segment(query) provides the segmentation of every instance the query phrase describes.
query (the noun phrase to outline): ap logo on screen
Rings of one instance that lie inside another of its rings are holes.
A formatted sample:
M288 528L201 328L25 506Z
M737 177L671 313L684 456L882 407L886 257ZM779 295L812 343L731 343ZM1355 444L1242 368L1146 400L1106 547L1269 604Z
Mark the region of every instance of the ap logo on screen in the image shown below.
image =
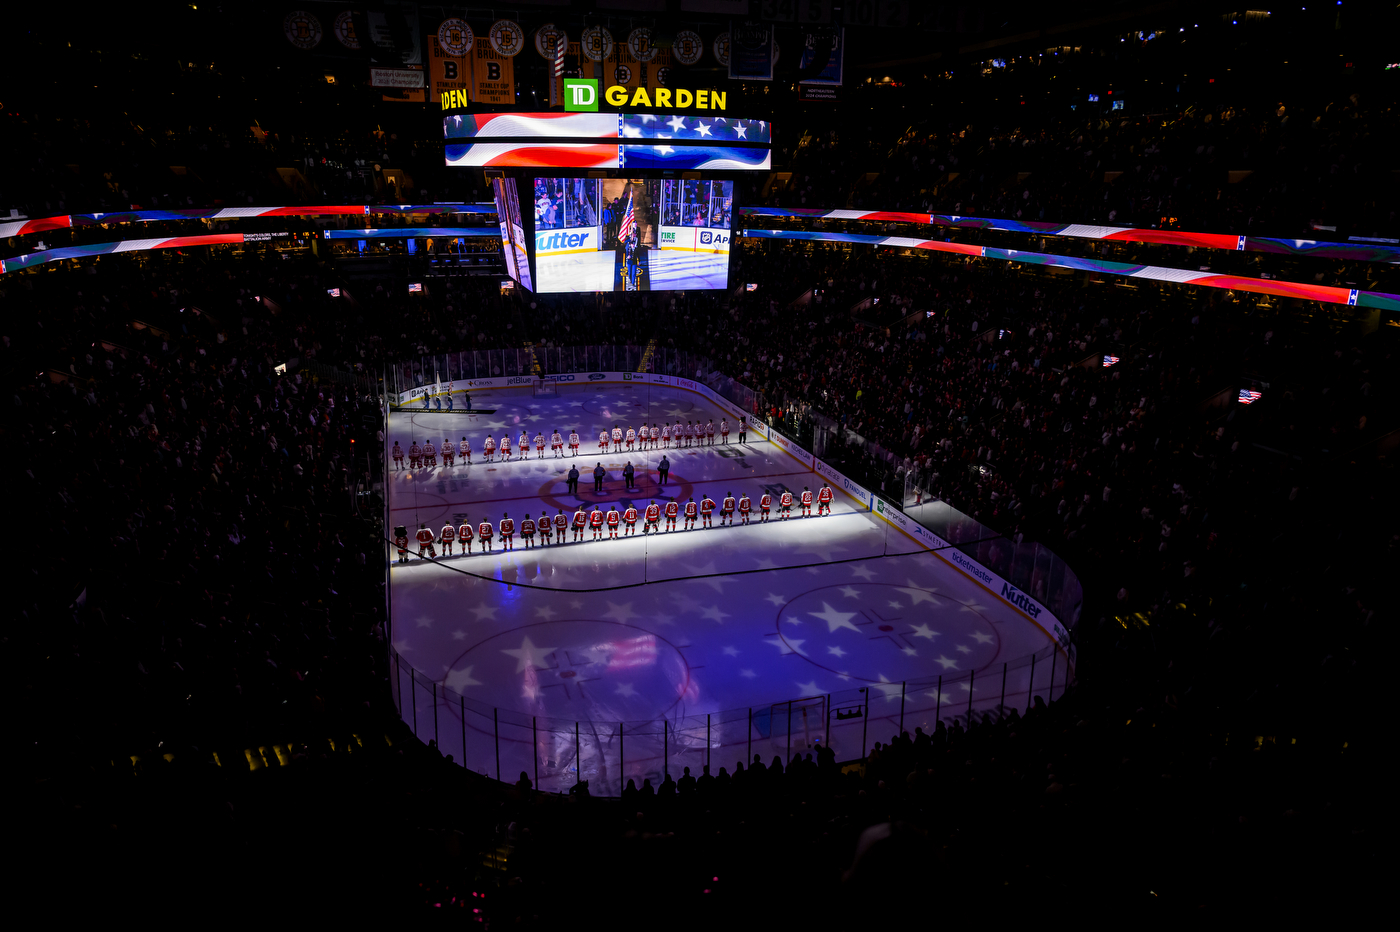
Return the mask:
M598 94L598 83L596 79L584 79L564 78L564 110L570 112L595 112L599 111Z

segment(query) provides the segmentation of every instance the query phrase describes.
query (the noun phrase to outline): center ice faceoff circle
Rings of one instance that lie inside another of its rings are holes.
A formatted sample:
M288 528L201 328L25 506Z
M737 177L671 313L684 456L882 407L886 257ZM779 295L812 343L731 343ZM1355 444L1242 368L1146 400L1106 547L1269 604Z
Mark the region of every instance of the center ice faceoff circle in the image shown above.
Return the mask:
M823 670L858 681L885 682L928 678L941 672L951 675L980 669L997 657L1000 647L997 629L974 608L939 595L935 589L854 580L850 584L813 589L783 604L776 617L776 634L790 651Z
M484 687L482 694L518 696L516 709L559 709L581 700L612 715L612 720L648 719L665 712L682 700L696 698L690 667L678 648L663 636L633 625L610 621L575 619L543 622L497 633L464 651L451 666L447 683L472 696L468 686Z

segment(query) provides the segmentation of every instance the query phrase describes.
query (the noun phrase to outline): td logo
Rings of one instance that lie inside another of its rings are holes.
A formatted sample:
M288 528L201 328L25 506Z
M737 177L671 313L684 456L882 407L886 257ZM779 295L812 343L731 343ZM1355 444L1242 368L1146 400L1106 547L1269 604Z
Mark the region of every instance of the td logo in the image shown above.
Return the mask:
M564 109L569 112L595 112L599 111L598 96L598 83L596 79L584 79L564 78Z

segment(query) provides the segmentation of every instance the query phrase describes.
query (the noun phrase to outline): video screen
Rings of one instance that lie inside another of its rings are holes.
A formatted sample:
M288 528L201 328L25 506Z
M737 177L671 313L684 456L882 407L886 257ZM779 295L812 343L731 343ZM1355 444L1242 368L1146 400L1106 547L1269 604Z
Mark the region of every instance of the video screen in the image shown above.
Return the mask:
M527 290L533 290L527 248L521 215L516 181L512 178L492 178L492 186L501 232L502 250L507 274Z
M534 178L535 234L535 268L541 293L713 289L727 288L733 205L733 181L714 180L541 178Z

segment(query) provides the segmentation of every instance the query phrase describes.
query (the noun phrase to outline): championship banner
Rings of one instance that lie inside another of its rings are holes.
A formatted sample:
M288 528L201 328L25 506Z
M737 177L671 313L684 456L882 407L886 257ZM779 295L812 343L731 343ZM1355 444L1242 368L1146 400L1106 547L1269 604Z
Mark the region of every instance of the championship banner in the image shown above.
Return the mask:
M672 49L657 49L653 59L645 64L645 86L650 88L665 87L672 87L674 82L673 61Z
M385 0L382 9L367 11L367 20L373 47L372 56L377 62L409 65L422 65L423 59L417 4Z
M427 98L427 89L425 85L425 74L421 65L404 68L370 68L371 86L385 89L380 98L387 102L399 102L424 103Z
M513 58L497 53L489 42L478 41L474 44L471 54L473 66L471 99L473 103L498 106L512 106L516 104L514 86Z
M469 98L471 94L471 60L469 56L475 40L471 27L462 20L454 19L443 20L435 34L429 34L429 64L430 102L441 103L442 94L451 91L464 92Z
M731 22L728 78L738 80L773 81L775 55L772 27L765 22Z
M804 72L815 64L825 52L823 45L827 42L831 42L830 55L824 68L814 76L801 80L800 85L842 85L843 78L844 28L839 28L825 33L807 33L804 37L804 44L799 62L799 72Z

